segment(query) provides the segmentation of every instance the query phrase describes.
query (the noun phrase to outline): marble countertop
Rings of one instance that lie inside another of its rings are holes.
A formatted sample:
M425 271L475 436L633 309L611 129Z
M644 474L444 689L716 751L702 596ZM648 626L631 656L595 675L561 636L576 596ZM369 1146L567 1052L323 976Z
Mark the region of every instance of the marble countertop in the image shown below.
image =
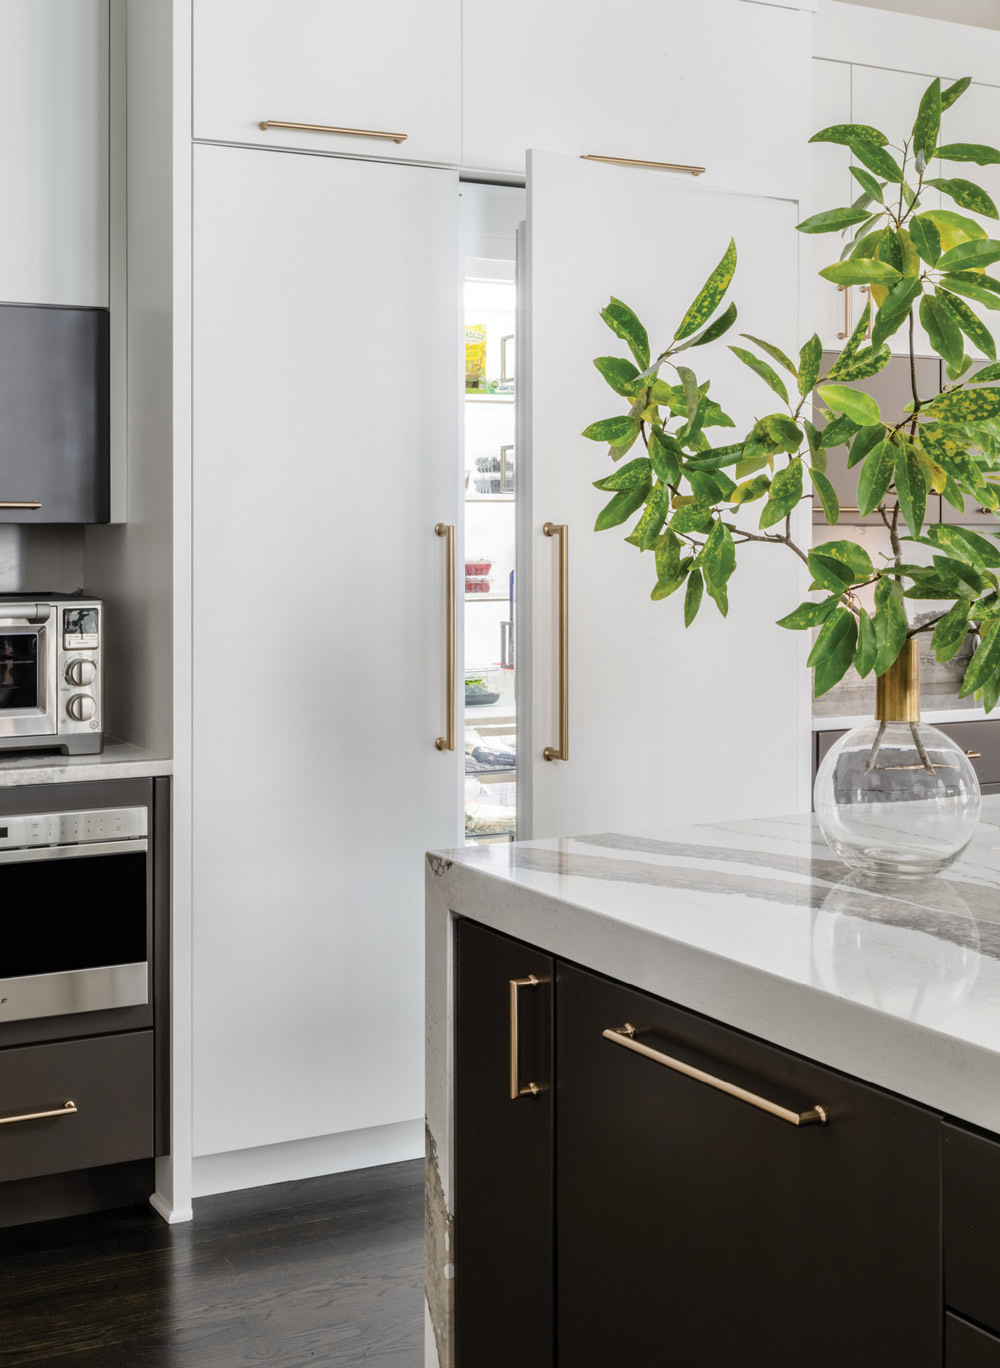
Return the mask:
M9 787L113 779L166 776L172 773L172 759L123 741L108 739L101 754L66 756L56 751L0 752L0 787Z
M434 912L459 912L553 953L975 1124L1000 1132L1000 797L984 799L983 825L962 861L935 879L872 882L851 873L832 856L810 816L688 827L654 839L605 834L462 849L428 856L429 950Z

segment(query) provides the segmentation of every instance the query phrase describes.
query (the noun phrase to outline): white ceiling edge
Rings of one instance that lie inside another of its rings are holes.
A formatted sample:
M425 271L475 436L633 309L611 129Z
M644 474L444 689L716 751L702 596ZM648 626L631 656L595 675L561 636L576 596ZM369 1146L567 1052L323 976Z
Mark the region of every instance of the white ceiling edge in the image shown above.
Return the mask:
M1000 31L1000 9L995 0L843 0L855 6L874 8L893 13L938 20ZM941 13L945 8L948 14Z
M925 18L838 0L823 0L813 26L813 57L955 79L967 75L978 83L1000 86L1000 31L942 20Z

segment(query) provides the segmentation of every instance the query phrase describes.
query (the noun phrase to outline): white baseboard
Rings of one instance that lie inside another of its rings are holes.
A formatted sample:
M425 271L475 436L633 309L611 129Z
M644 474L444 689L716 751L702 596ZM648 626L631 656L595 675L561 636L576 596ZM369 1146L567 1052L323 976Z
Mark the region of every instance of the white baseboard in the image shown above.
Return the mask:
M169 1224L182 1223L193 1219L193 1211L190 1205L184 1208L175 1208L157 1191L149 1198L150 1204L157 1213Z
M420 1119L378 1127L216 1154L196 1156L193 1162L192 1194L194 1198L418 1158L424 1155L424 1120Z

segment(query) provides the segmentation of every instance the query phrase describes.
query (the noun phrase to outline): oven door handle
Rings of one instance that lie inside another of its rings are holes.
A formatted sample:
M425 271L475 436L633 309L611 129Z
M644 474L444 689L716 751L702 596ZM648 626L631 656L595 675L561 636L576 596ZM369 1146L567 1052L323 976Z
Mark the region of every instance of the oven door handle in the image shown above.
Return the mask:
M148 851L148 839L134 839L34 847L23 847L4 850L0 849L0 864L27 863L129 853L144 853Z
M48 621L51 615L51 609L49 605L42 604L12 603L6 603L0 600L0 621L12 621L39 624Z

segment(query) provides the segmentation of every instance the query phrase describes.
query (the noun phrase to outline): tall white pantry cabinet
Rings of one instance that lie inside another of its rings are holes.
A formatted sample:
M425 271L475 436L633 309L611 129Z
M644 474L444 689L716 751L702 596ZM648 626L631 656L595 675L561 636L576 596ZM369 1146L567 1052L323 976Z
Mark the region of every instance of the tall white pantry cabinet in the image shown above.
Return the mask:
M545 148L530 161L519 355L522 657L528 671L517 702L532 752L519 754L519 781L537 795L533 835L625 826L652 833L688 815L749 816L765 783L769 808L799 806L806 737L800 674L791 658L764 680L747 668L756 641L790 649L772 621L801 588L795 564L751 567L734 617L684 639L675 603L650 603L648 558L591 528L607 456L578 437L588 423L619 409L589 359L621 348L598 318L611 290L634 291L654 339L667 336L735 230L748 250L733 296L787 350L802 341L795 231L809 100L810 0L799 8L734 0L671 0L659 7L652 37L662 62L655 79L629 81L627 100L606 81L606 58L624 42L618 19L596 0L554 4L573 40L554 61L549 21L535 26L527 3L505 16L480 0L375 0L359 8L332 0L160 0L173 20L175 468L178 516L177 905L191 909L194 1194L417 1154L422 1146L422 888L424 851L461 840L462 728L454 752L434 745L448 730L446 544L435 525L461 526L461 300L457 220L461 174L517 181L529 146ZM541 524L570 523L571 708L575 747L567 761L544 762L559 671L554 548ZM738 422L748 423L767 395L751 392L724 355L717 374ZM580 161L584 154L704 165L704 174ZM741 737L781 732L785 736L763 777ZM711 100L686 76L692 51L702 51ZM661 723L673 702L701 752ZM509 76L516 99L515 135L497 93ZM184 1209L184 1182L174 1177L174 1209ZM614 659L595 646L610 632ZM631 767L642 783L625 797Z

